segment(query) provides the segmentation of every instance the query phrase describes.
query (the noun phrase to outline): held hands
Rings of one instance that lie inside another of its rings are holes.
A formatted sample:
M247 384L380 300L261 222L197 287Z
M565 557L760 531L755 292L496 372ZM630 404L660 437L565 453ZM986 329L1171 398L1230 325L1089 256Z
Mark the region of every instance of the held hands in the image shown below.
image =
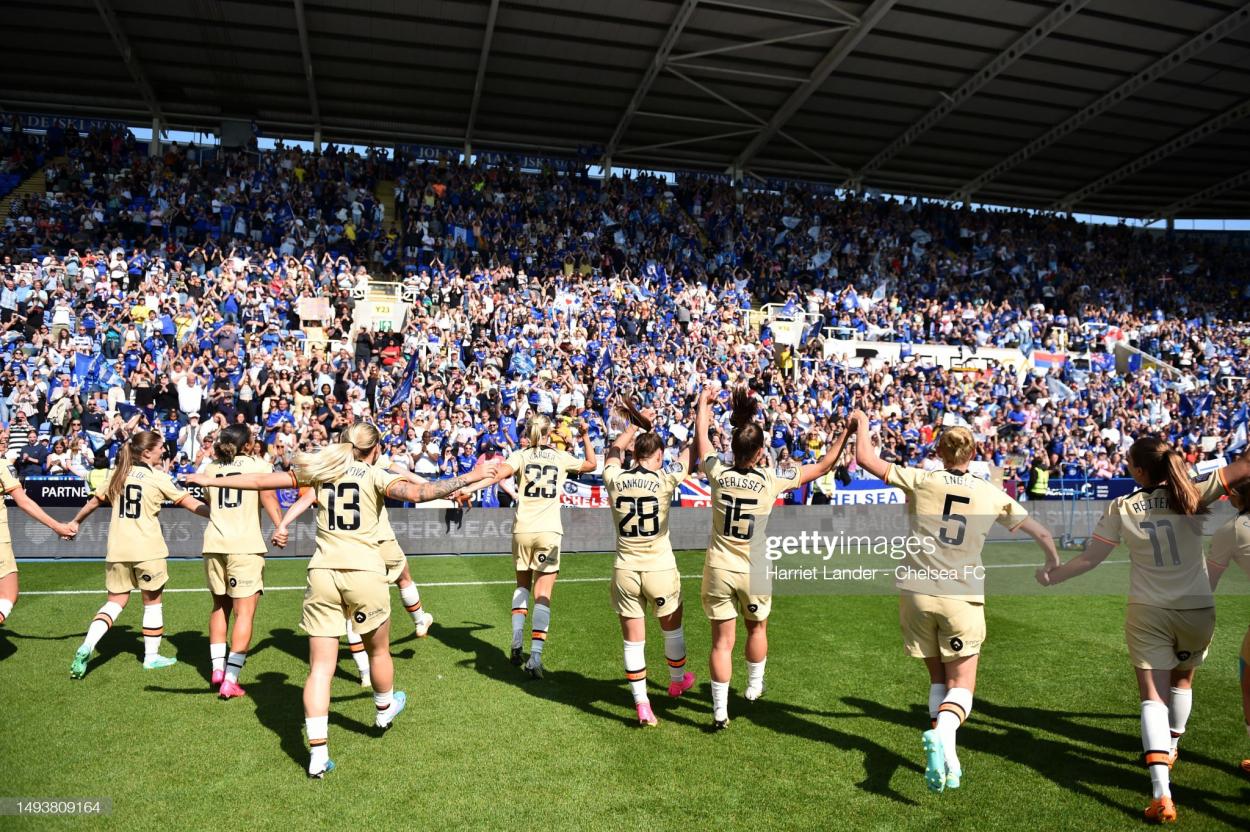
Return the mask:
M497 475L501 463L497 460L492 460L480 459L471 471L472 481L493 480Z
M1048 587L1053 586L1049 573L1053 566L1047 565L1038 569L1035 574L1035 578L1040 585L1044 587Z
M280 548L285 548L289 540L289 529L284 525L280 525L275 530L271 538L271 543Z
M73 540L76 536L79 530L79 523L72 521L68 523L58 523L54 530L63 540Z

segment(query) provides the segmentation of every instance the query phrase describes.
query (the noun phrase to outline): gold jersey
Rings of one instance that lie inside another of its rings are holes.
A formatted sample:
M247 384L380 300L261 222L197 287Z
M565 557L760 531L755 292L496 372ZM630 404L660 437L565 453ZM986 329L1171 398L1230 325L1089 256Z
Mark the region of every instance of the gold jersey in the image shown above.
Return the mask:
M657 472L638 466L626 470L615 460L606 465L603 476L615 525L617 544L614 568L636 571L657 571L677 568L669 536L669 517L673 494L687 473L682 463L674 463Z
M774 470L767 467L741 468L728 466L721 462L714 453L710 453L701 461L700 470L708 477L713 511L712 526L705 566L740 573L750 573L752 563L762 564L767 536L767 523L777 498L786 491L799 486L798 472L793 469Z
M1236 563L1250 575L1250 514L1238 514L1214 533L1212 540L1208 560L1225 567Z
M22 487L14 467L6 463L0 463L0 492L6 495ZM12 543L7 514L7 507L0 503L0 543Z
M401 477L360 461L353 461L337 479L324 482L302 480L292 473L295 486L315 486L318 509L315 553L309 563L309 568L367 571L385 574L386 570L379 546L379 525L386 493Z
M929 471L890 464L884 482L904 491L908 497L908 510L911 521L910 537L903 549L903 557L895 571L896 587L903 591L980 603L984 603L984 573L981 557L985 540L996 523L1014 531L1028 519L1028 513L1018 502L990 482L962 471L950 470Z
M259 492L227 488L224 483L220 486L205 486L206 501L210 504L210 518L204 534L203 549L204 553L231 554L264 554L268 551L261 528ZM272 466L253 457L240 455L228 463L213 462L205 467L204 474L225 480L231 476L256 473L272 473Z
M128 472L116 505L111 506L111 516L105 562L135 563L168 558L168 549L161 532L159 514L164 502L177 503L188 496L188 492L179 487L165 472L155 470L142 463L135 463ZM115 469L107 480L93 496L108 504L107 490L117 473Z
M560 516L560 499L568 474L581 470L582 460L566 452L549 447L519 449L509 455L505 463L510 468L517 483L518 497L513 534L551 533L562 534L562 524Z
M1113 545L1126 544L1130 557L1130 579L1129 602L1172 609L1196 609L1214 606L1203 550L1201 517L1187 517L1172 510L1166 485L1148 488L1111 500L1095 528L1093 537ZM1199 504L1204 507L1214 502L1227 492L1222 472L1218 471L1193 480L1199 491Z

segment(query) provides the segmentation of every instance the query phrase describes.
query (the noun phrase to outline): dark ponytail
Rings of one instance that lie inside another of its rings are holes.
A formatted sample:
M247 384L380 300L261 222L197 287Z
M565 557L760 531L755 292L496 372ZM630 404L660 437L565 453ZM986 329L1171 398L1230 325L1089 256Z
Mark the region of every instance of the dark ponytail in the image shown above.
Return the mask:
M221 429L214 444L214 461L223 464L228 464L247 447L251 440L251 431L246 425L234 424Z
M1188 516L1194 516L1207 513L1207 508L1200 505L1199 492L1190 477L1184 456L1164 440L1157 437L1146 437L1136 441L1129 449L1129 457L1135 465L1145 472L1152 485L1166 482L1169 495L1169 504L1173 511Z
M652 430L652 423L642 413L632 395L620 394L618 412L623 418L643 431L648 432Z
M732 392L730 418L732 429L731 447L736 466L743 467L753 464L764 444L764 434L761 426L755 421L759 408L758 400L751 394L750 389L744 386L736 389Z

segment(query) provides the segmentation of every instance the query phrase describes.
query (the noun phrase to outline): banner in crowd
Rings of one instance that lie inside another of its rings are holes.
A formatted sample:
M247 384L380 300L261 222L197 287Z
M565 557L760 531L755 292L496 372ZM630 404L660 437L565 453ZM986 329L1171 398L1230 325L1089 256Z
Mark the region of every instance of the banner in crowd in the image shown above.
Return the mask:
M680 483L676 496L681 507L694 508L711 508L711 495L709 485L697 479L687 478ZM785 502L784 498L779 498L774 505L783 505Z
M1086 480L1082 478L1057 478L1053 477L1049 480L1046 494L1043 498L1026 494L1027 482L1011 480L1004 484L1005 489L1009 494L1018 499L1026 496L1030 499L1060 500L1065 499L1098 500L1108 500L1129 494L1139 487L1132 478L1119 478Z
M99 130L119 131L128 129L128 121L119 119L93 118L45 114L24 112L14 113L23 128L27 130L37 130L46 131L50 128L55 127L71 128L83 133Z
M848 484L836 483L832 491L828 493L830 505L882 505L903 504L907 499L902 490L875 479L853 480Z
M521 154L490 150L475 150L476 163L495 166L503 165L534 169L550 168L560 172L575 172L581 170L588 162L573 159L534 154ZM399 152L419 160L438 161L450 158L458 159L463 149L419 144L400 144L396 146Z
M566 506L596 508L605 508L609 506L606 488L601 485L591 485L571 480L567 480L564 486L564 492L561 496L561 504Z

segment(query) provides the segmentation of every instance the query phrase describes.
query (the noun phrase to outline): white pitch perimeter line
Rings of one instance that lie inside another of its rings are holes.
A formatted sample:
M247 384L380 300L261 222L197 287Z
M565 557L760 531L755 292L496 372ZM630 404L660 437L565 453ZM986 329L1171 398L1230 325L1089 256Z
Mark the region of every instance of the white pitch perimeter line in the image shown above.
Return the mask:
M485 580L476 581L418 582L417 587L464 587L505 585L514 586L515 580ZM99 589L80 590L24 591L20 593L22 597L33 596L55 596L98 595L104 592ZM606 583L612 578L604 577L564 578L557 581L562 584L573 583ZM306 586L266 586L263 592L305 591ZM199 593L208 591L206 587L192 587L188 588L165 588L164 593ZM1007 568L1038 568L1038 563L1026 564L999 564L985 565L986 569ZM702 575L680 575L682 580L702 579ZM1126 564L1129 560L1107 560L1104 564Z

